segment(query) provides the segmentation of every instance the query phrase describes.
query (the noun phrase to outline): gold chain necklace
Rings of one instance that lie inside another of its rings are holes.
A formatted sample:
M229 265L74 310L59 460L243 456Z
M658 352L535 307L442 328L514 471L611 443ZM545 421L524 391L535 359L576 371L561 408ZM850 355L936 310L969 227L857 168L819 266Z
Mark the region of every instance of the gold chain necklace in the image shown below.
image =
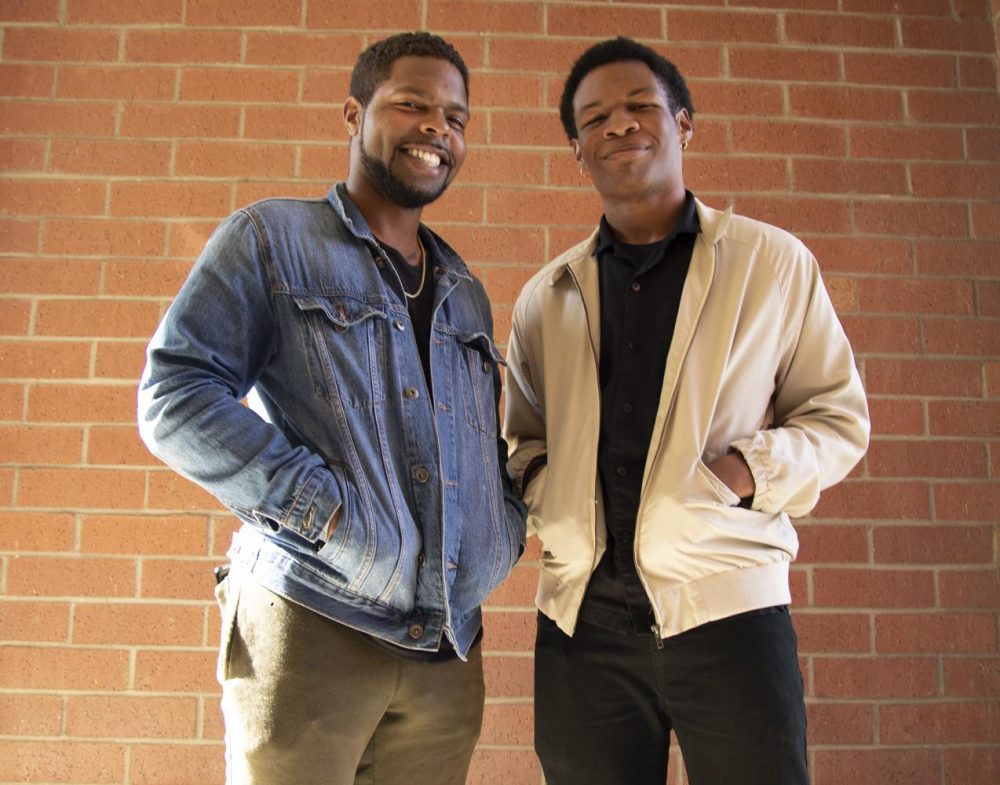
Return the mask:
M405 297L412 300L419 297L424 287L426 278L426 254L425 249L418 235L417 239L420 252L421 276L419 285L416 291L412 294L408 293L402 283L401 277L400 282Z

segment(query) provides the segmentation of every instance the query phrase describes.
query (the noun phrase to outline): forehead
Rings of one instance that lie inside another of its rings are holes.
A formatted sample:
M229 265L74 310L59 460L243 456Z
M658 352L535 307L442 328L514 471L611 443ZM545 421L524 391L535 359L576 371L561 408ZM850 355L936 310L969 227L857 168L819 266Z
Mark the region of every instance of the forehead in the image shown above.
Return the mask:
M438 95L450 102L463 104L467 103L467 95L462 75L456 67L448 61L437 57L427 56L404 56L395 60L385 81L380 84L376 92L392 92L406 90L428 95Z
M606 64L589 71L580 82L573 99L574 112L578 112L587 107L615 101L633 95L653 92L665 99L667 98L662 86L653 71L644 62L631 60Z

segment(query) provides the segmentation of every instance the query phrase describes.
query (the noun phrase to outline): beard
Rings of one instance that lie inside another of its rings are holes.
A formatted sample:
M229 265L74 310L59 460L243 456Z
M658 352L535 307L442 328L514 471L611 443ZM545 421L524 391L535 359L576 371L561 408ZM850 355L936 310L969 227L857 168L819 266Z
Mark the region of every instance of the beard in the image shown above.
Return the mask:
M450 178L446 177L439 187L432 190L421 190L406 183L394 175L382 161L370 155L365 148L363 138L363 125L359 135L360 157L362 167L368 180L379 195L388 200L408 209L419 209L431 203L441 196L450 182Z

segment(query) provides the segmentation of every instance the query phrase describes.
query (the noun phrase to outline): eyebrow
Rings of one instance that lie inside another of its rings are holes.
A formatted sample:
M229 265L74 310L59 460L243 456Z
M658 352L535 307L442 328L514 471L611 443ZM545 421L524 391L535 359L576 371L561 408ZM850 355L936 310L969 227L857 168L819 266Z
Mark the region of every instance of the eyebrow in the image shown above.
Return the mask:
M645 93L656 92L655 88L647 87L644 86L631 90L626 97L631 98L639 94ZM581 107L575 111L575 115L598 106L601 104L601 100L595 100Z

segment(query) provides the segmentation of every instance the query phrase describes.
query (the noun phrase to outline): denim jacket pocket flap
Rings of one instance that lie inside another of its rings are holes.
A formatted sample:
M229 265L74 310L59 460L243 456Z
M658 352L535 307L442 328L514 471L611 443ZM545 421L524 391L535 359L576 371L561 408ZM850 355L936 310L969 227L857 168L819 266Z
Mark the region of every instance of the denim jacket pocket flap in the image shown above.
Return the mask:
M506 361L494 342L492 338L485 333L480 332L469 334L461 334L457 336L458 342L470 349L477 351L485 358L498 365L502 365L506 366Z
M378 307L353 297L345 296L324 297L320 296L304 296L300 295L293 298L297 307L304 312L321 312L333 325L335 330L344 331L370 318L377 317L387 319L384 309Z

